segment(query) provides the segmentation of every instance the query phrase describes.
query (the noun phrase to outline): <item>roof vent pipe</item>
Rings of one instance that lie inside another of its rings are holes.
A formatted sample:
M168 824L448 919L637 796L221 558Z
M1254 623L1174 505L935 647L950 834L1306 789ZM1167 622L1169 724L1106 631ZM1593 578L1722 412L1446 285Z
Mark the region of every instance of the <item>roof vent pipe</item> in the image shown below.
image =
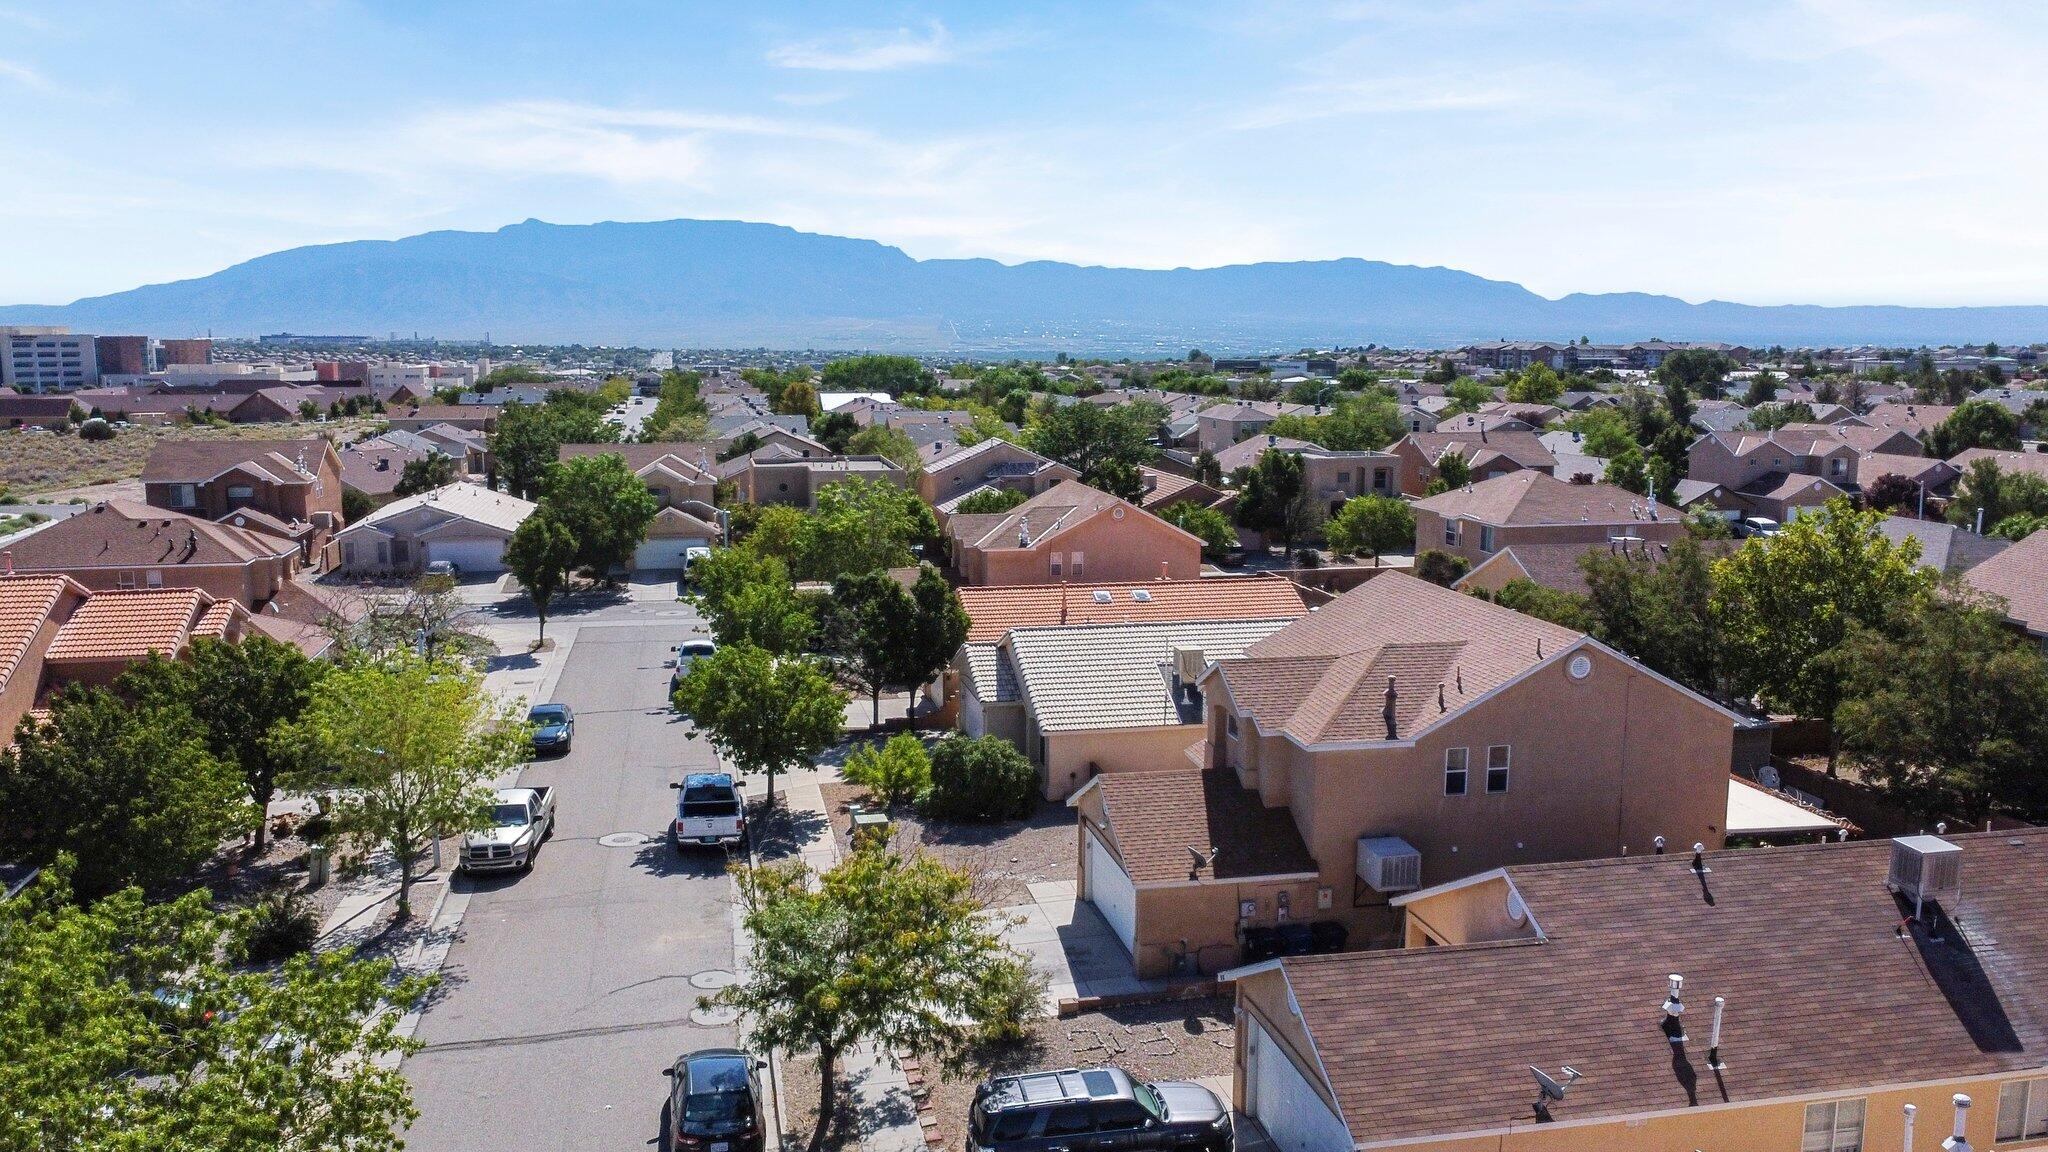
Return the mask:
M1683 975L1673 973L1668 976L1668 995L1661 1008L1665 1015L1662 1027L1672 1045L1683 1044L1686 1040L1681 1018L1685 1009L1682 997Z
M1726 1069L1726 1065L1720 1055L1720 1046L1723 1016L1726 1002L1725 997L1716 996L1713 1001L1713 1012L1707 1068L1718 1073Z
M1665 853L1666 841L1663 836L1659 835L1653 838L1653 847L1655 855L1661 856Z
M1384 700L1383 716L1387 740L1396 739L1396 678L1390 675L1387 679L1387 684Z
M1917 1109L1915 1105L1909 1103L1904 1105L1903 1136L1902 1147L1905 1152L1912 1152L1914 1138Z
M1704 844L1696 842L1693 848L1693 858L1691 869L1695 874L1704 876L1711 871L1707 866L1703 858Z
M1965 1135L1968 1111L1971 1106L1971 1097L1966 1094L1957 1093L1951 1098L1955 1108L1953 1135L1942 1143L1943 1152L1971 1152L1971 1147Z

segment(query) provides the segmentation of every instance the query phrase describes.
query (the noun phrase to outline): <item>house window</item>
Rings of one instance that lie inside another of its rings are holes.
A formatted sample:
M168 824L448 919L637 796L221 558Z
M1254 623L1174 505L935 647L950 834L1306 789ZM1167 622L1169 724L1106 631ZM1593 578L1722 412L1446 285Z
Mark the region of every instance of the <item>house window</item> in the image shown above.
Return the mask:
M1493 552L1495 548L1495 531L1492 525L1482 525L1480 529L1480 536L1479 547L1482 552L1489 553Z
M132 589L136 587L135 575L131 572L120 572L116 578L116 588L121 589Z
M1807 1105L1805 1112L1804 1136L1801 1147L1802 1152L1862 1152L1865 1101L1858 1099Z
M1082 577L1084 565L1084 555L1080 550L1071 554L1069 562L1071 576L1078 578Z
M190 508L196 506L196 486L192 484L172 484L170 488L170 497L171 507L175 509Z
M2048 1137L2048 1079L2006 1083L2000 1090L1995 1141L2002 1142Z
M1050 554L1050 570L1052 575L1058 576L1062 574L1063 559L1063 554L1059 552L1054 552Z
M145 574L145 585L150 588L161 588L163 584L163 574L161 570L148 570Z
M227 491L228 500L231 506L237 506L253 501L254 496L253 487L248 485L230 485Z
M381 566L389 564L389 545L387 541L379 540L376 545L377 559L377 564Z
M1226 729L1228 736L1232 739L1238 738L1239 734L1239 729L1237 717L1233 714L1226 714Z
M1455 520L1446 520L1444 530L1444 541L1447 546L1456 547L1460 541L1460 523Z
M1834 475L1840 476L1845 472L1845 461L1839 458L1831 460L1831 469Z
M1373 476L1373 489L1378 492L1387 492L1390 487L1390 472L1385 469L1375 469Z
M352 540L343 544L343 561L345 566L352 566L357 562L356 545Z
M1504 745L1497 745L1488 747L1487 759L1486 791L1490 794L1507 793L1509 786L1511 747Z
M1348 486L1350 482L1350 472L1347 470L1340 470L1336 476L1336 484L1341 488Z
M1467 786L1469 750L1464 747L1456 747L1445 750L1445 774L1444 791L1446 796L1461 796L1466 794Z

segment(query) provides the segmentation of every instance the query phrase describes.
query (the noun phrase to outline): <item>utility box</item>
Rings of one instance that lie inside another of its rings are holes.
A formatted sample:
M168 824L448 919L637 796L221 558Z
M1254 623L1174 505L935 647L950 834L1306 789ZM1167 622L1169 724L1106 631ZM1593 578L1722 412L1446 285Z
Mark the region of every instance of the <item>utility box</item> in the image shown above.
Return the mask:
M1925 834L1895 838L1893 842L1888 885L1917 904L1927 902L1951 902L1960 897L1962 882L1962 847L1935 836Z
M1384 893L1406 892L1421 887L1421 858L1418 850L1398 836L1360 837L1356 847L1356 871L1358 878L1375 890Z

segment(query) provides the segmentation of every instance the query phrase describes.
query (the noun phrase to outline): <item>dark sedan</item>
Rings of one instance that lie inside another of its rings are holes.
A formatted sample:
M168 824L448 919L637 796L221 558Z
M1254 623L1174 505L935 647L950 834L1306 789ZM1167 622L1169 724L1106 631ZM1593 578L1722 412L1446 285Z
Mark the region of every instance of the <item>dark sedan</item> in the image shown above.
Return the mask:
M765 1142L758 1071L766 1065L747 1053L734 1048L703 1049L680 1057L664 1074L672 1078L669 1102L671 1147L677 1152L761 1152Z
M536 754L565 753L571 749L575 722L572 709L567 704L544 704L535 706L529 712L528 721L531 731L532 746Z

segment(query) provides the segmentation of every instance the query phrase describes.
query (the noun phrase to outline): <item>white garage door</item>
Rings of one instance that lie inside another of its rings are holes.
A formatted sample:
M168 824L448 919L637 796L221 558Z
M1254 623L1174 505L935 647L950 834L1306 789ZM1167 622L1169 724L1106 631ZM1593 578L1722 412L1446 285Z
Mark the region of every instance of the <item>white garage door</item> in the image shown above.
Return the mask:
M633 567L637 570L682 570L685 566L685 554L688 548L708 546L709 541L693 538L665 538L646 540L635 549Z
M495 539L458 539L429 540L426 545L426 561L449 561L464 573L503 571L503 557L504 541Z
M1086 861L1089 898L1128 950L1135 954L1135 889L1128 875L1091 828L1087 833L1087 852Z
M1239 1015L1246 1032L1249 1091L1246 1107L1282 1152L1345 1152L1356 1145L1345 1126L1311 1087L1284 1050L1249 1012Z

